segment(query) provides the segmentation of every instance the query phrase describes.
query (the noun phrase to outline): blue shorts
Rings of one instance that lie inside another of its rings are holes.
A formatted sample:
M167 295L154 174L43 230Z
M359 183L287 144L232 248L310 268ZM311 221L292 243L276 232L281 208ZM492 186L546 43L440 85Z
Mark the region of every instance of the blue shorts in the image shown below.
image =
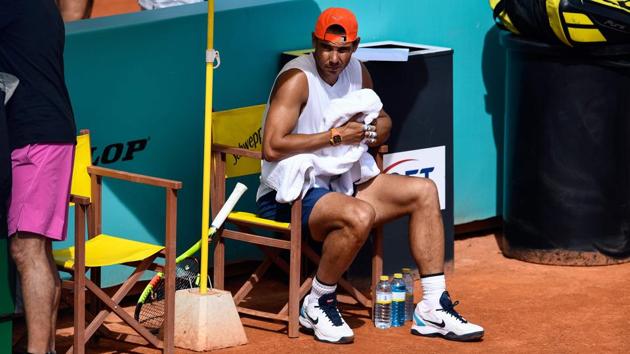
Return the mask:
M291 216L291 203L280 203L275 200L276 192L274 191L266 194L260 198L257 202L258 211L257 215L263 218L283 222L290 222ZM304 197L302 201L302 227L303 231L308 231L308 221L313 208L319 199L331 191L327 189L318 187L309 190Z

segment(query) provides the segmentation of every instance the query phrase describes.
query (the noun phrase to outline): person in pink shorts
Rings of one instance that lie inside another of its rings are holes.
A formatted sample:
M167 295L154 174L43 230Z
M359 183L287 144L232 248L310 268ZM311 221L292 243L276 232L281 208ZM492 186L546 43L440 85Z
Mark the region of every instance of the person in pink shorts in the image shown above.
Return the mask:
M24 0L18 1L0 0L0 71L17 77L19 84L5 107L6 124L11 162L11 174L12 184L8 204L7 221L11 255L15 263L21 285L28 336L27 353L55 353L55 327L60 294L60 279L52 257L52 241L63 240L66 236L68 205L76 132L74 117L64 77L63 53L65 36L64 24L54 0Z

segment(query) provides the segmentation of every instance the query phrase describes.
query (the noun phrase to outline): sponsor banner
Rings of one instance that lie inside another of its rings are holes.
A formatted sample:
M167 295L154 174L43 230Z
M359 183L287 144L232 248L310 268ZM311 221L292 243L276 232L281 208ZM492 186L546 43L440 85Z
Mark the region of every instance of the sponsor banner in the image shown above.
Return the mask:
M265 104L212 113L213 115L212 138L215 144L220 144L243 148L250 150L261 151L262 143L262 131L261 126L262 118L265 108ZM260 161L248 158L228 155L226 162L226 176L233 177L259 173L261 168Z
M399 152L384 155L384 172L388 174L396 174L410 176L429 178L433 180L438 188L440 206L443 211L446 206L445 202L446 171L446 146L438 146L429 148Z
M105 165L115 163L121 161L132 161L136 155L146 149L149 141L150 141L150 137L146 138L141 138L132 140L125 142L115 142L107 145L102 149L98 146L91 146L91 152L93 161L92 162L93 165ZM77 149L80 142L77 142Z

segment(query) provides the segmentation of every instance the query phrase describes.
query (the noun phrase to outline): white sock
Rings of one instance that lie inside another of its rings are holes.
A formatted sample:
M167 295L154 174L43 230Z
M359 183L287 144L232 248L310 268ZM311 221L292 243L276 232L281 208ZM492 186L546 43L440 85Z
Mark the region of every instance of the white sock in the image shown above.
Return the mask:
M439 301L442 294L446 289L445 280L444 274L439 274L426 277L421 277L421 281L423 293L422 303L424 304L425 308L440 308L441 306Z
M338 284L331 285L327 285L323 284L315 277L312 283L312 287L309 296L309 301L317 301L323 295L335 292Z

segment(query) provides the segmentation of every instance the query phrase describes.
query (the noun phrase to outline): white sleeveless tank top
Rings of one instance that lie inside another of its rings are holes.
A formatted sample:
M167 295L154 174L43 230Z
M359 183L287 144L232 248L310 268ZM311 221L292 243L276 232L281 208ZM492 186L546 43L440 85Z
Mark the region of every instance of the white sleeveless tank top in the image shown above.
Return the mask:
M329 106L331 99L341 98L353 91L362 89L362 70L360 62L352 56L348 65L341 73L336 83L332 86L327 83L319 76L313 54L299 56L287 63L281 70L276 78L285 72L291 69L298 69L305 73L308 83L308 99L299 117L296 125L292 132L294 134L312 134L321 132L321 122L323 119L325 109ZM261 173L261 182L257 194L257 199L274 190L265 183L265 175ZM318 176L315 181L314 187L329 188L330 180L330 176ZM263 133L269 105L269 99L262 121ZM268 163L263 160L263 164Z

